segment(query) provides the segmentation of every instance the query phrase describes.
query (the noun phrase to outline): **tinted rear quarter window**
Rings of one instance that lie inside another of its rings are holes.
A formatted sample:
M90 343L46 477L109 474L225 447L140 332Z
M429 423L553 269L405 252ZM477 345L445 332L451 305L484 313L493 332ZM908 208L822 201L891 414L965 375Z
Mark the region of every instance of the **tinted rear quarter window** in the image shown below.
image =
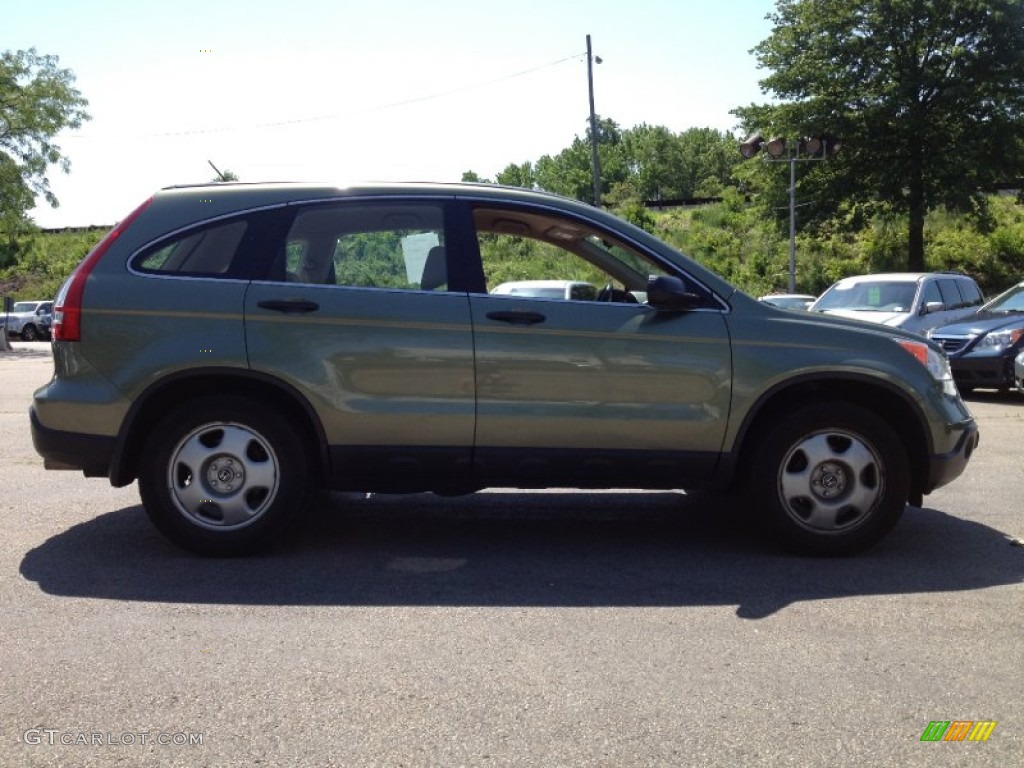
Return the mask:
M143 252L133 260L133 267L142 272L161 274L176 274L196 276L213 275L226 275L233 264L236 254L249 226L246 220L234 220L183 233L161 242Z

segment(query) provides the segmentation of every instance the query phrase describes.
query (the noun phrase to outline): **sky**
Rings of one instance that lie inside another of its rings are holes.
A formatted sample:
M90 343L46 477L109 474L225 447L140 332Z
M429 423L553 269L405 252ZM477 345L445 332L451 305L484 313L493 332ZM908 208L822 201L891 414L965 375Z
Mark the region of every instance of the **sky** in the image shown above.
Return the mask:
M593 38L595 111L626 129L646 122L680 132L698 126L733 132L738 124L730 109L766 100L757 83L764 76L750 50L771 32L772 0L520 0L500 4L482 0L298 0L267 2L260 0L134 0L4 0L0 50L38 49L74 72L92 119L55 140L72 164L68 176L52 166L47 177L61 205L54 210L41 198L30 216L43 228L113 224L160 187L213 180L211 163L248 181L457 181L469 169L489 179L509 165L556 154L586 132L589 113L586 36Z

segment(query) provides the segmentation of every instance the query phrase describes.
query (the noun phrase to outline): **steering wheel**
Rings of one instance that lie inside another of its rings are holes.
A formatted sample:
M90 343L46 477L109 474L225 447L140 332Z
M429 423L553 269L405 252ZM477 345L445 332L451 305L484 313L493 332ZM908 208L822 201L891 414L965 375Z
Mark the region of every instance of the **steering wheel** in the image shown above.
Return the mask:
M635 304L639 303L635 296L628 291L621 289L614 288L612 283L607 283L598 294L596 300L600 302L629 303Z

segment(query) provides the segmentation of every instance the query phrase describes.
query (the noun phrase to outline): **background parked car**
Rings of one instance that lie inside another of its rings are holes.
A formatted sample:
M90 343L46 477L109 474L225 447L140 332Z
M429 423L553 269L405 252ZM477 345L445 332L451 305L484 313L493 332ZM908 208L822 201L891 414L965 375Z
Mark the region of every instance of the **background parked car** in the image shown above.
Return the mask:
M510 295L528 297L577 300L596 300L598 293L597 287L588 282L550 279L552 280L526 280L501 283L489 292L493 295Z
M1015 384L1018 390L1022 394L1024 394L1024 350L1016 358L1014 364L1014 372Z
M780 308L786 309L807 310L813 304L816 299L814 295L794 294L780 294L782 293L762 296L758 299L763 303Z
M35 300L37 301L19 301L14 304L12 310L7 316L7 322L6 333L11 336L16 336L25 341L32 341L38 338L49 338L52 318L53 301Z
M1024 280L983 306L975 313L962 321L931 330L928 335L943 347L949 358L955 381L962 392L969 392L975 388L992 388L1005 391L1015 387L1014 360L1024 347Z
M836 282L814 302L809 311L849 317L899 328L921 334L931 329L971 315L984 301L982 293L974 279L962 274L941 272L937 273L887 273L848 277Z

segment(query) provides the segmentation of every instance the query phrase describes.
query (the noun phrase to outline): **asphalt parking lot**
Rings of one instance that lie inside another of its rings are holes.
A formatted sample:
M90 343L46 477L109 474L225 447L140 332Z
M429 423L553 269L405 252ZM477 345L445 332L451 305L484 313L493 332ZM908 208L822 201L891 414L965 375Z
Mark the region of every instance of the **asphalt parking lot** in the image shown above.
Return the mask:
M734 499L704 494L493 491L462 498L324 495L298 539L272 556L226 561L197 559L165 543L144 518L135 486L119 490L70 472L46 472L32 449L26 410L32 393L52 372L48 343L16 344L14 353L0 355L0 511L7 526L0 543L0 766L49 766L969 766L1019 766L1024 749L1024 523L1021 503L1024 397L979 394L968 402L981 424L982 443L965 476L908 511L883 544L861 557L833 561L787 557L744 529ZM922 742L931 721L995 721L985 742Z

